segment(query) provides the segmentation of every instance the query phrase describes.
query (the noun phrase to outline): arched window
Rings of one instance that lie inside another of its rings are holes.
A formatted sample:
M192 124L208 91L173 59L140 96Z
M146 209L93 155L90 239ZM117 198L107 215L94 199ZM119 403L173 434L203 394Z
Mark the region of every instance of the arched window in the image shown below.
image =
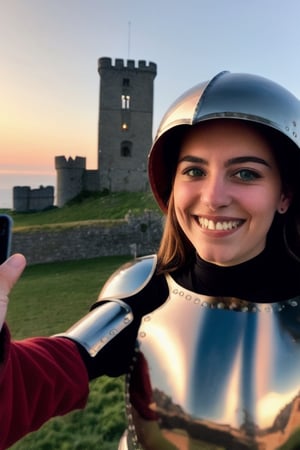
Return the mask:
M123 141L121 144L121 156L124 157L131 157L132 155L132 142L128 141Z

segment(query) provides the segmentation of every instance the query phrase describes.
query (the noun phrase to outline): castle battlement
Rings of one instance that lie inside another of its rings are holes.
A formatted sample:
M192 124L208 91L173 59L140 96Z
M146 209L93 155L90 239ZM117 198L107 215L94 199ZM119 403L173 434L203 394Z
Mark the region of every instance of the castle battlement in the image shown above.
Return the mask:
M123 70L125 69L130 70L141 70L149 72L156 74L157 72L157 65L151 61L147 64L145 60L139 60L136 65L136 61L132 60L128 60L126 61L122 59L118 58L115 59L115 63L112 62L112 58L108 57L102 57L98 59L98 70L99 74L102 70L108 69Z
M55 157L55 166L56 170L73 169L79 169L84 170L86 167L86 158L77 156L75 158L69 157L67 160L65 156L59 156Z

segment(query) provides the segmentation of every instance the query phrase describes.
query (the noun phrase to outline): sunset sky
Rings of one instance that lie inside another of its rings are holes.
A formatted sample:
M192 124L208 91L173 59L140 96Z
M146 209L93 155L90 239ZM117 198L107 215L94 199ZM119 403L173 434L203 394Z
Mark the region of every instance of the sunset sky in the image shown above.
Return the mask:
M284 85L300 98L300 0L285 2L281 0L188 0L178 3L172 0L0 0L0 180L0 207L8 205L4 194L15 185L28 185L32 187L50 184L55 185L54 157L59 155L72 156L83 156L87 158L87 169L96 168L99 77L97 70L97 59L106 56L116 58L152 61L157 64L158 72L155 80L154 117L154 131L167 107L184 91L198 82L208 79L222 70L256 73L270 78Z

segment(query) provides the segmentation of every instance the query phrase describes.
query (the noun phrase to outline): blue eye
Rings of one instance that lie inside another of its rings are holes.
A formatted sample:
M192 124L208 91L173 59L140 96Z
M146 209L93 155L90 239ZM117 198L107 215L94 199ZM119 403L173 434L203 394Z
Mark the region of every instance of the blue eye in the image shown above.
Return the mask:
M203 177L205 174L202 169L195 167L191 168L189 168L185 170L184 169L184 174L189 176L190 177Z
M243 181L252 181L257 179L260 178L260 175L256 172L252 170L248 169L241 169L240 171L236 172L235 176L236 176L242 180Z

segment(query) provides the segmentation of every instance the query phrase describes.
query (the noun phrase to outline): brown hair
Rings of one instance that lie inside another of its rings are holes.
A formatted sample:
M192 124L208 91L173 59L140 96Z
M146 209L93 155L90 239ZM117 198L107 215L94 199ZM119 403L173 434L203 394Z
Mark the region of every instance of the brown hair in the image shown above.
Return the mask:
M194 248L182 230L179 224L175 213L174 202L174 196L172 191L169 199L168 208L164 229L158 253L158 272L171 272L187 264L190 260L195 251Z

